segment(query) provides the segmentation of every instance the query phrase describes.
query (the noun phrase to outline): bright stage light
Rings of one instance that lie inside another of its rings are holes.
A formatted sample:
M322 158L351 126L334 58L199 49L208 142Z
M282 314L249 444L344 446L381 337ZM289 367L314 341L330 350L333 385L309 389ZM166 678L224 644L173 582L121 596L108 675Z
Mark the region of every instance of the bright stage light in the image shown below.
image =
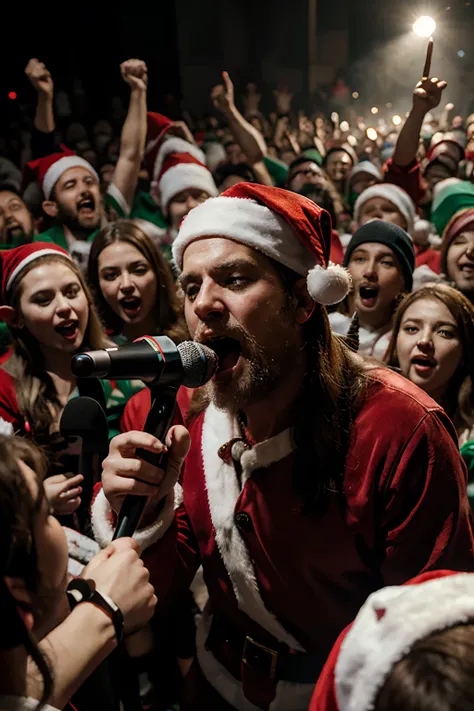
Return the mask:
M400 116L399 115L395 115L392 117L392 121L393 125L398 126L401 124L402 120Z
M417 19L413 25L413 30L416 35L423 38L427 38L433 35L436 29L436 21L432 17L426 16L422 16Z

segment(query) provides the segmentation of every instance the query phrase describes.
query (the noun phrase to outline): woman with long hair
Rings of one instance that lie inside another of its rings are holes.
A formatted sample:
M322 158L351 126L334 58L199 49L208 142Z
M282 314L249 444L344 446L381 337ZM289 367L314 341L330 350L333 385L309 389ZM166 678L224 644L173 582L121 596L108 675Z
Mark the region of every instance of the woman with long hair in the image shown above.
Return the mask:
M100 315L109 333L119 342L133 340L145 335L168 335L175 343L186 339L187 331L181 312L181 306L176 290L171 269L148 235L133 220L119 220L110 224L98 233L91 247L88 270L88 280Z
M461 292L445 284L434 284L425 286L408 296L401 302L395 315L391 341L385 359L388 365L400 368L402 374L421 388L443 407L454 423L461 446L473 438L474 412L474 307Z
M69 399L77 394L76 379L71 370L71 358L77 351L103 348L112 345L107 339L95 310L90 293L77 267L67 252L56 245L48 243L34 243L0 253L1 267L1 295L0 316L9 326L13 353L0 369L0 420L10 424L13 431L29 438L46 449L49 461L49 477L45 484L48 498L56 514L72 514L80 504L82 473L77 473L78 453L73 445L69 446L59 432L60 417ZM120 383L120 389L109 381L102 381L109 423L113 427L131 393L124 383Z
M80 593L81 587L76 579L70 583L67 569L68 553L67 541L62 527L50 512L42 481L48 469L47 461L33 444L22 438L0 435L0 616L2 632L0 636L0 708L10 711L30 711L41 706L45 711L65 707L71 697L93 671L117 645L122 631L126 633L145 625L153 613L156 601L148 572L138 557L136 544L129 539L124 539L98 554L83 572L81 583L88 588L93 580L96 593L88 603ZM98 699L89 699L89 707L105 708ZM71 599L76 602L70 611Z

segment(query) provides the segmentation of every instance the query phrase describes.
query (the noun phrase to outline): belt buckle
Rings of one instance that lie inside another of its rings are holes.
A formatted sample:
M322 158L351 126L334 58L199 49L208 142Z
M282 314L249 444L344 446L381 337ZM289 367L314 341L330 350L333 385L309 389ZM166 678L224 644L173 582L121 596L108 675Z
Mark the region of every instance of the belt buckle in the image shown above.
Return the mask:
M268 668L267 676L272 681L275 679L277 667L278 651L274 650L259 643L249 636L246 636L242 656L242 662L251 668L259 667L253 662L258 661L263 661L263 666Z

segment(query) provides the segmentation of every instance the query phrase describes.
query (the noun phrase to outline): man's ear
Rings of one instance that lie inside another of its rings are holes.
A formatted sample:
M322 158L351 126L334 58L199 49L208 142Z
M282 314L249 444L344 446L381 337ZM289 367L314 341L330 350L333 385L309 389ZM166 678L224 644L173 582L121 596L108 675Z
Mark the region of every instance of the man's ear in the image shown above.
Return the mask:
M8 327L15 328L22 328L24 324L22 320L17 318L13 307L5 305L0 305L0 320L6 323Z
M53 218L57 217L58 213L58 206L56 202L48 200L44 200L42 204L42 207L45 213L49 216Z
M307 322L313 313L315 308L315 302L309 294L307 287L306 278L303 277L295 283L293 290L293 298L295 318L296 322L301 325Z

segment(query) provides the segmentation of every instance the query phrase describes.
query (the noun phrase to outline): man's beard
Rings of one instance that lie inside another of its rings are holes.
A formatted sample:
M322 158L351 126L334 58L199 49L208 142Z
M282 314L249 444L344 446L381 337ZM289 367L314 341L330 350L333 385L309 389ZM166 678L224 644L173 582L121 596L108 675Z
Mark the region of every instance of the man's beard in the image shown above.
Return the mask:
M68 228L73 235L78 239L86 239L100 227L100 212L96 225L90 225L89 219L86 224L83 223L80 216L73 212L65 208L58 205L58 222Z
M278 339L278 348L270 350L261 345L246 330L239 326L233 326L232 329L226 329L225 335L231 338L235 337L242 345L242 350L240 356L240 364L245 364L239 377L234 376L231 382L221 383L213 379L203 387L205 398L211 401L219 409L234 414L264 399L273 392L286 377L287 373L286 369L288 364L295 362L292 356L295 347L291 345L289 339Z

